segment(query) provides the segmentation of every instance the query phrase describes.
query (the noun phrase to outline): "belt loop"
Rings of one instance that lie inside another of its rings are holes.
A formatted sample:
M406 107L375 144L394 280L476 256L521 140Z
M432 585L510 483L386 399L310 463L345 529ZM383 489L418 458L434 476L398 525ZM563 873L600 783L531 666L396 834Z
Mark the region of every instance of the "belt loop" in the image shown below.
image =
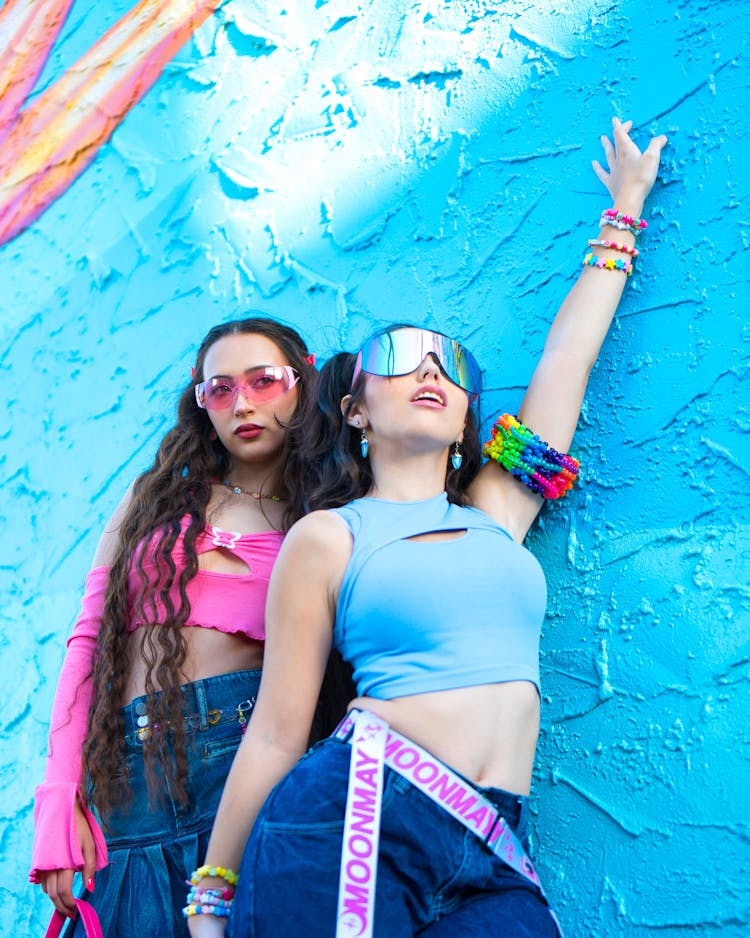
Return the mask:
M523 840L527 836L528 832L529 799L522 796L518 798L518 817L515 826L516 830L519 834L519 838Z
M349 742L354 732L356 719L361 710L355 708L347 712L330 735L337 740L347 743Z
M495 806L496 815L490 828L483 840L484 844L492 849L491 840L493 834L498 824L504 821L499 808Z
M195 707L199 722L199 729L204 730L208 728L209 724L209 718L207 698L203 679L199 679L191 683L195 696Z

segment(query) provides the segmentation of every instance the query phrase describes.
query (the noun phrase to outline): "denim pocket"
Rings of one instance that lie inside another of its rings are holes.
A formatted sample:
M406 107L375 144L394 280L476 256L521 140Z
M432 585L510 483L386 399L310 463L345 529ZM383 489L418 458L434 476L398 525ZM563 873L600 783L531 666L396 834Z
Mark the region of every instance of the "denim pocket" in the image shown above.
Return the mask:
M213 738L204 743L203 748L203 759L210 760L236 752L242 740L243 734L238 724L231 734L221 738Z
M342 832L347 795L351 749L348 745L336 740L328 739L320 742L310 749L270 794L259 820L268 831L329 831ZM394 795L394 786L386 774L383 795L383 810Z

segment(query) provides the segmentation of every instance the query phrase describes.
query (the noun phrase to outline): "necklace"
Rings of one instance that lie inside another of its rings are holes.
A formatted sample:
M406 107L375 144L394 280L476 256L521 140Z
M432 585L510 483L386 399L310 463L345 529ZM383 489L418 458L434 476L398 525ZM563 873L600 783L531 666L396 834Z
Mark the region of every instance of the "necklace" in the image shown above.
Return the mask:
M257 500L264 499L268 499L275 502L279 502L283 500L281 496L268 494L257 491L246 489L236 485L234 485L225 479L221 483L236 495L244 494Z

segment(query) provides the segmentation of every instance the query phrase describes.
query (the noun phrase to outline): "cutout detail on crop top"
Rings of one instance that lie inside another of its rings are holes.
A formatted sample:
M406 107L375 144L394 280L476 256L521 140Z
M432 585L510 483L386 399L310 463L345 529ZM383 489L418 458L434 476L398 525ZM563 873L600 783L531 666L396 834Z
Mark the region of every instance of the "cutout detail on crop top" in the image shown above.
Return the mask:
M353 552L342 581L333 638L344 658L352 664L359 695L387 699L414 694L496 682L531 681L539 691L539 638L546 605L546 584L539 562L484 511L450 504L444 493L426 501L401 503L365 498L333 510L345 521L354 538ZM413 539L421 534L441 531L466 532L457 538L433 540Z
M213 526L207 526L196 539L196 551L199 556L213 550L228 551L244 564L247 572L227 572L201 568L188 584L186 589L191 609L186 625L210 628L230 634L240 633L253 640L265 640L265 603L271 571L284 537L283 533L274 531L245 534L223 530ZM185 564L184 535L191 521L186 515L181 522L181 532L171 554L177 568L169 595L175 609L179 603L179 589L176 581ZM153 551L154 538L147 547L143 565L150 584L157 584L160 578ZM129 576L129 591L132 598L143 588L142 579L134 563ZM166 615L163 604L156 602L156 616L159 621ZM128 631L133 631L144 623L132 620L128 623Z

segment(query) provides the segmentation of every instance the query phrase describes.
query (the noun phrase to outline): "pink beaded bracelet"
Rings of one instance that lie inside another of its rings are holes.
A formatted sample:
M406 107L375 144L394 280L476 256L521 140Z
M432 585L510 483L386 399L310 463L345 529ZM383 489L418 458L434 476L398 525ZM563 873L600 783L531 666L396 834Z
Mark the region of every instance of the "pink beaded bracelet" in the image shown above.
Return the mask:
M633 267L632 263L621 259L605 258L600 257L591 252L584 257L583 264L585 265L602 269L615 270L621 270L628 276L632 276Z
M625 253L635 258L639 255L639 251L633 246L622 244L607 240L597 239L588 239L588 245L592 247L598 246L612 249L622 253Z
M612 208L604 211L601 216L600 223L600 228L608 225L623 230L630 230L635 234L642 230L646 229L648 226L645 220L631 216L616 209Z

